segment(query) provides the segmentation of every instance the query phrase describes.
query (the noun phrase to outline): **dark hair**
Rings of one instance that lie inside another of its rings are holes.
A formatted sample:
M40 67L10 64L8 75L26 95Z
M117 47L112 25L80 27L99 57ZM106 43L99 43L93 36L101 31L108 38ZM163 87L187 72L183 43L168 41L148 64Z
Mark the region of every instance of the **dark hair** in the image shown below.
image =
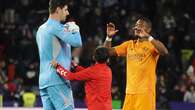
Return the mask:
M105 47L97 47L95 50L94 56L96 61L99 63L106 63L109 57L108 49Z
M151 20L145 17L141 17L137 20L140 20L146 22L148 27L152 29L152 24Z
M69 0L50 0L49 3L49 13L54 13L56 11L57 7L63 8L66 4L67 6L69 2Z

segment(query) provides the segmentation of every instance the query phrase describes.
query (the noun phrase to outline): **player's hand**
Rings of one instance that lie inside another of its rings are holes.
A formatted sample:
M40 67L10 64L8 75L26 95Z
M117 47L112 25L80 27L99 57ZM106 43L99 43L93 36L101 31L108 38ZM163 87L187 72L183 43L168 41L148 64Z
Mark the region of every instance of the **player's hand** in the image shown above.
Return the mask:
M79 26L75 24L77 23L73 22L67 22L64 26L66 31L71 32L79 32L80 30Z
M53 60L52 59L51 64L54 68L56 68L58 63L56 62L58 61Z
M140 33L140 37L145 38L149 38L147 37L152 36L150 34L145 31L145 29L141 29Z
M143 28L143 26L138 25L134 27L133 28L133 29L135 33L135 35L139 36L141 38L146 38L150 36L150 34L146 32L145 28Z
M109 22L111 23L107 24L107 36L111 38L111 37L115 35L118 31L113 23Z

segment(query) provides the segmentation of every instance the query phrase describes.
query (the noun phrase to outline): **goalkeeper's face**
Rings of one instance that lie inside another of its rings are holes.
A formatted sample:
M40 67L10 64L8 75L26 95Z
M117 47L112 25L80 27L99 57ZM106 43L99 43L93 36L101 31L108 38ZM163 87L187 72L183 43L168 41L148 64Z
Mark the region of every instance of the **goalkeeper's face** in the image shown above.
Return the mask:
M59 13L58 13L61 21L64 22L69 14L68 7L66 4L64 7L59 10Z

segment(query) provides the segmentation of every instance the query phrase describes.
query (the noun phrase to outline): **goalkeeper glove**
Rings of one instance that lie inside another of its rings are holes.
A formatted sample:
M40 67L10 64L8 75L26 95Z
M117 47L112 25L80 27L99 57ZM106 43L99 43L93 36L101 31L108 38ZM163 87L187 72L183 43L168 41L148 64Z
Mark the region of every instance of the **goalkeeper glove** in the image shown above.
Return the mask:
M79 26L75 24L77 23L73 22L67 22L64 26L66 31L71 32L79 32L80 30Z

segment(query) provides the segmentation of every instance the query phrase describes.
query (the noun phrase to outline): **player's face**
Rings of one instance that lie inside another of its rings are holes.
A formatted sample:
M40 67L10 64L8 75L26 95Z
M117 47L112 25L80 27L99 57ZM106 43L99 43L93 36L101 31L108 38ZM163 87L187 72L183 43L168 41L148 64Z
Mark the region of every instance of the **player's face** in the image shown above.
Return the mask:
M146 30L144 31L149 32L149 29L147 27L147 23L146 22L142 20L138 20L133 28L135 36L140 36L142 32L142 30Z
M68 6L66 4L60 11L60 17L61 21L65 21L68 15L69 15Z

